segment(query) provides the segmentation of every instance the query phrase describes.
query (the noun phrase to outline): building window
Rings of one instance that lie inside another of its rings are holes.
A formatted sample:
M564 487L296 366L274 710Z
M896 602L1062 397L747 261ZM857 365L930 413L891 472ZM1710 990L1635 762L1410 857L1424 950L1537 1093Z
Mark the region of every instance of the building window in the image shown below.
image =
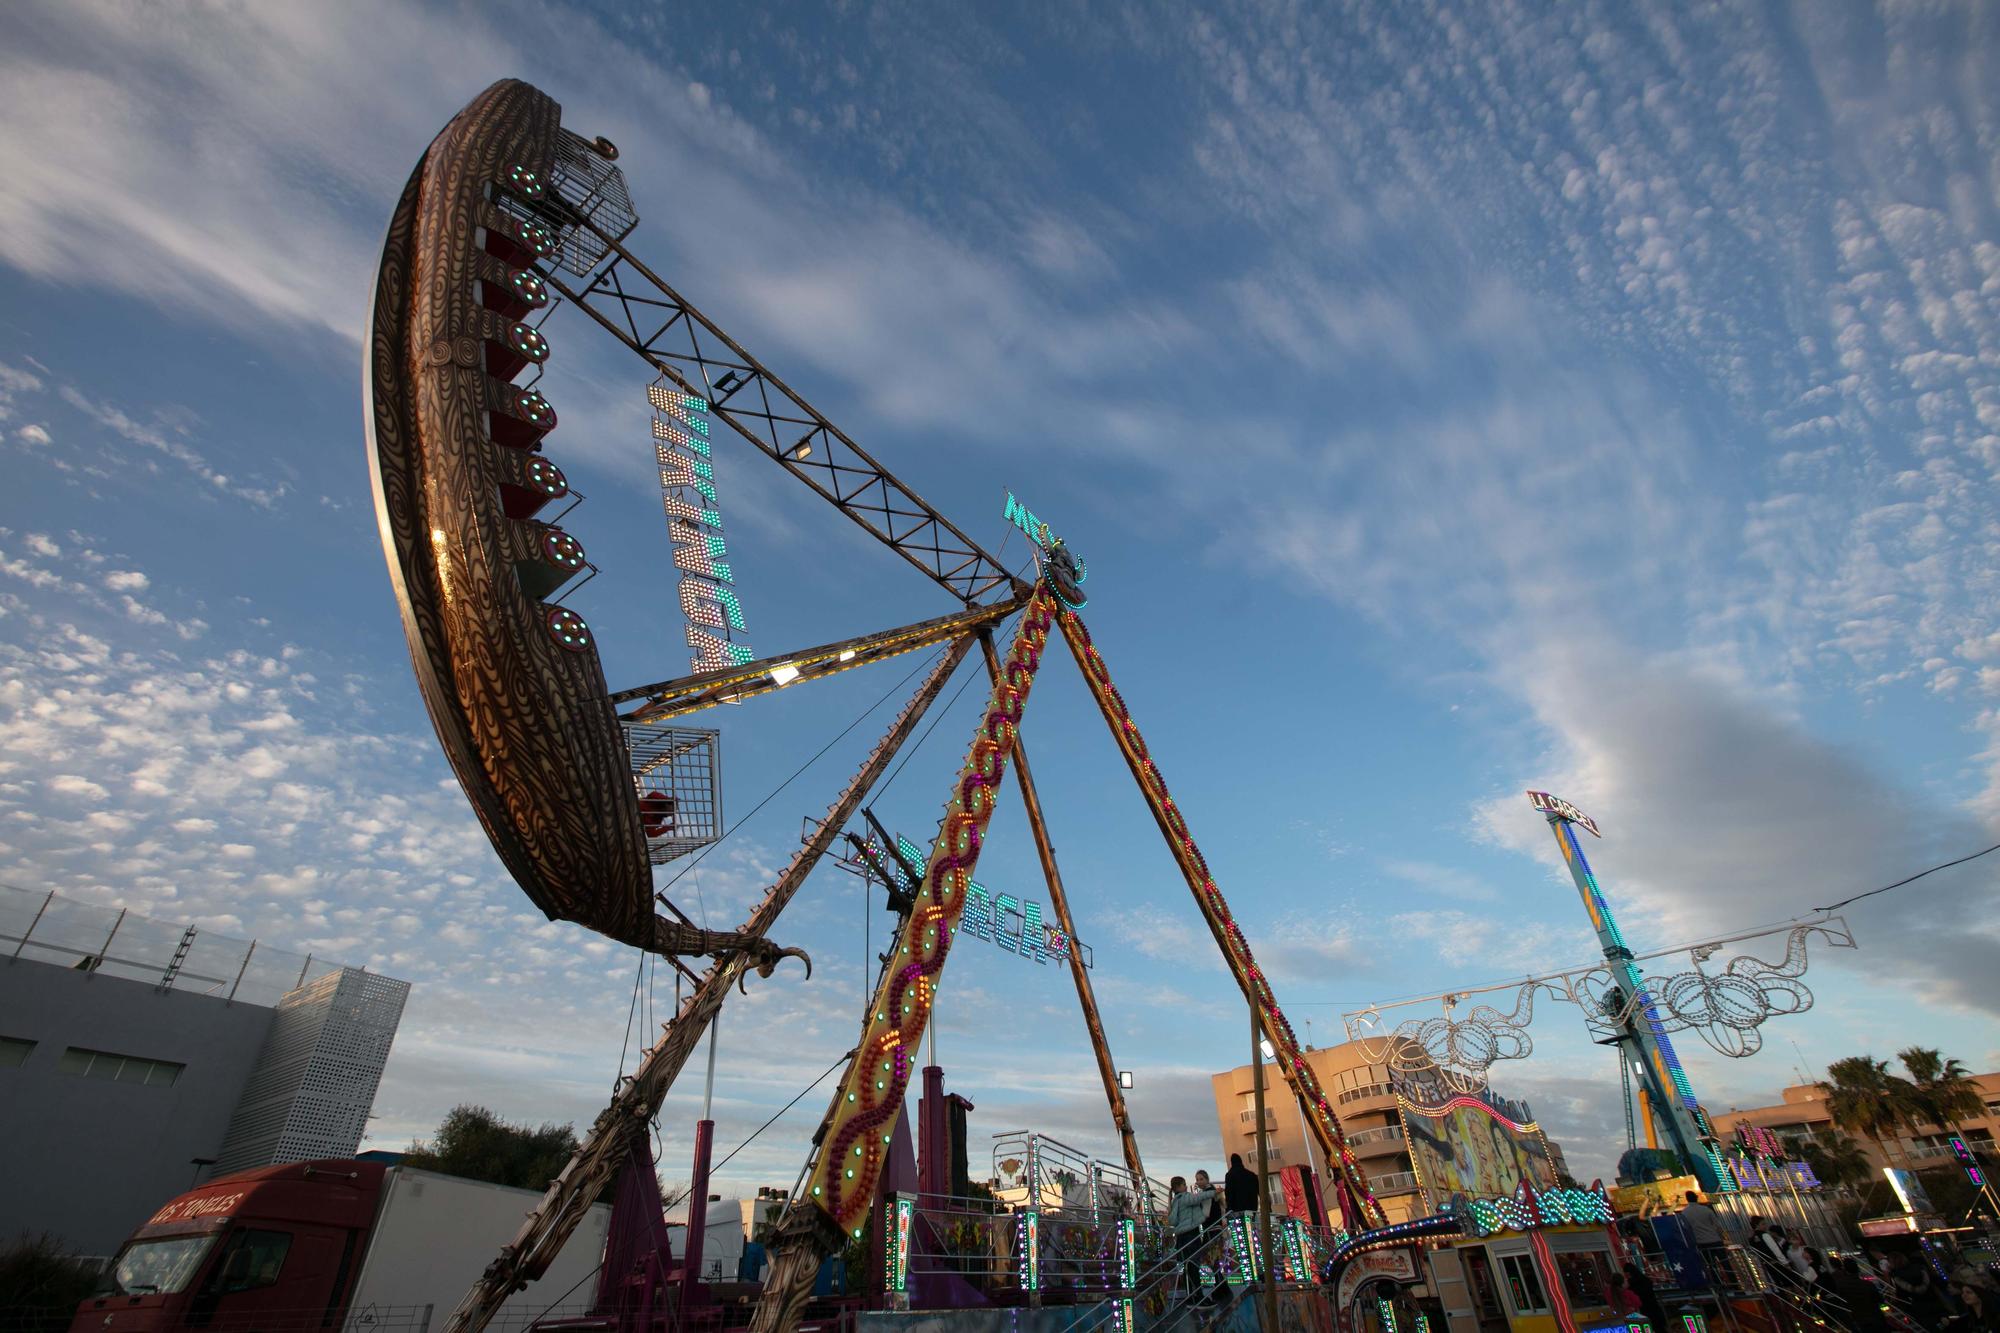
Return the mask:
M35 1047L36 1043L30 1040L0 1036L0 1068L12 1068L21 1066Z
M172 1086L186 1066L181 1063L155 1060L71 1047L66 1049L57 1066L59 1072L95 1079L153 1086Z
M1545 1314L1550 1310L1532 1256L1523 1254L1501 1257L1501 1264L1515 1312L1522 1315Z

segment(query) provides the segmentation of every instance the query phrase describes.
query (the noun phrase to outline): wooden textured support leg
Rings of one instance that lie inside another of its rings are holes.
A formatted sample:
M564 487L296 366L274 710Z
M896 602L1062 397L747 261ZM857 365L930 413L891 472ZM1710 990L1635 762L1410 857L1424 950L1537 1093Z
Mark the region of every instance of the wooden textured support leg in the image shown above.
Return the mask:
M731 953L712 964L675 1015L583 1139L576 1152L516 1234L455 1309L445 1325L446 1333L474 1333L485 1328L506 1298L543 1274L623 1161L629 1142L628 1127L651 1120L726 997L730 987L756 961L750 953ZM825 820L767 892L741 928L746 936L762 938L875 785L970 649L970 635L956 641L906 705L831 807Z
M1142 1193L1146 1190L1144 1169L1111 1052L1078 941L1078 935L1025 750L1017 738L1013 770L1024 799L1025 809L1058 924L1070 942L1069 963L1125 1163ZM999 679L1000 663L988 635L980 635L990 674Z
M988 823L1017 740L1016 730L1048 638L1058 604L1045 587L1038 587L1028 602L953 791L914 906L898 930L861 1035L818 1134L804 1196L793 1200L771 1246L773 1271L751 1321L752 1333L792 1333L804 1308L819 1260L847 1237L859 1234L872 1204L932 1010L936 987L953 943Z
M1339 1171L1359 1203L1360 1219L1345 1219L1350 1231L1386 1225L1386 1215L1368 1187L1363 1169L1347 1144L1336 1117L1243 934L1236 923L1160 773L1077 612L1065 608L1060 617L1060 628L1140 789L1169 846L1234 978L1275 1046L1280 1069L1308 1108L1308 1122L1331 1168Z

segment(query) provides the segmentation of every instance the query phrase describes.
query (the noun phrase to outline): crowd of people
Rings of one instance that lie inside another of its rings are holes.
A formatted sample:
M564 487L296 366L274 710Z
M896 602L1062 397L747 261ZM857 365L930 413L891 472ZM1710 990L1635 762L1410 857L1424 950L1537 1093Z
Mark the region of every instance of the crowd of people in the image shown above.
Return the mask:
M1891 1324L1884 1310L1885 1300L1912 1324L1931 1333L2000 1333L2000 1289L1985 1270L1964 1263L1944 1282L1925 1258L1888 1251L1831 1256L1807 1243L1799 1229L1779 1227L1766 1217L1750 1217L1747 1244L1763 1261L1775 1282L1801 1297L1832 1302L1840 1322L1853 1333L1890 1333ZM1720 1216L1696 1194L1689 1194L1678 1216L1712 1279L1721 1276L1719 1265L1728 1237Z

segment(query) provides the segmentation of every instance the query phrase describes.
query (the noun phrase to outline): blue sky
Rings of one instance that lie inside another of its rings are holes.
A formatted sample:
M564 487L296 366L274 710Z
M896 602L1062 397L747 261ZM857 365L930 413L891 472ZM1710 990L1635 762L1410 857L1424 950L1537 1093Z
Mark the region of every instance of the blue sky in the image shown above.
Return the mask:
M1295 1023L1330 1041L1346 1008L1590 959L1591 939L1526 787L1568 795L1606 830L1590 851L1635 940L1674 943L1782 918L1986 844L2000 820L2000 524L1991 485L2000 457L2000 17L1981 5L1722 5L1639 16L1618 5L1025 6L1007 16L923 5L721 11L25 4L0 22L0 589L0 876L377 967L417 984L377 1110L376 1141L397 1146L467 1098L521 1118L590 1120L617 1070L635 962L629 951L538 916L501 873L450 778L418 702L375 535L362 450L358 343L375 254L393 196L435 130L488 81L518 75L562 101L567 126L620 144L650 263L991 550L1011 487L1090 561L1093 632ZM1070 664L1054 658L1024 726L1150 1166L1217 1164L1206 1074L1241 1060L1243 1009ZM1976 864L1853 909L1859 951L1814 958L1815 1010L1771 1027L1761 1056L1729 1063L1682 1041L1710 1105L1756 1104L1832 1057L1921 1041L2000 1067L1993 868ZM566 311L551 321L552 455L591 499L567 524L606 572L580 594L615 687L685 667L638 362ZM717 478L752 644L772 652L946 611L944 596L748 449L717 452ZM1028 1126L1116 1155L1065 977L976 947L955 954L942 991L940 1053L985 1131ZM758 986L724 1014L717 1140L732 1147L850 1045L885 917L827 868L780 923L820 966ZM909 663L764 699L724 714L728 809L742 814L897 682ZM1554 1007L1497 1087L1530 1100L1586 1179L1623 1146L1613 1063ZM861 757L882 708L675 888L710 925L733 923ZM973 723L972 688L876 805L896 828L929 829ZM790 1182L823 1099L816 1093L728 1166L726 1186ZM998 815L981 878L1044 899L1016 802ZM676 1178L700 1088L690 1077L667 1104L665 1174Z

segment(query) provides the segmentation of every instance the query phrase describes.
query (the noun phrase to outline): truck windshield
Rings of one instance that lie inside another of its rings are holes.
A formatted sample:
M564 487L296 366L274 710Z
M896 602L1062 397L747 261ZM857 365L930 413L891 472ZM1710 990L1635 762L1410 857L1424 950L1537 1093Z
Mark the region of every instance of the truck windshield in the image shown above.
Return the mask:
M131 1295L181 1292L194 1277L217 1237L211 1234L132 1241L121 1251L110 1273L111 1293Z

